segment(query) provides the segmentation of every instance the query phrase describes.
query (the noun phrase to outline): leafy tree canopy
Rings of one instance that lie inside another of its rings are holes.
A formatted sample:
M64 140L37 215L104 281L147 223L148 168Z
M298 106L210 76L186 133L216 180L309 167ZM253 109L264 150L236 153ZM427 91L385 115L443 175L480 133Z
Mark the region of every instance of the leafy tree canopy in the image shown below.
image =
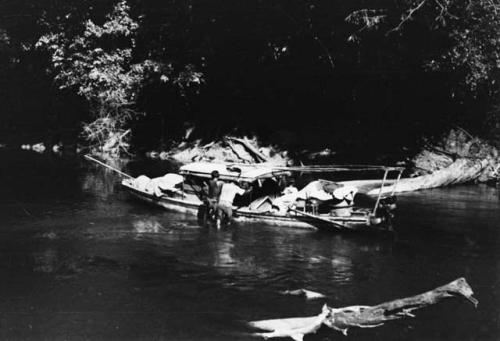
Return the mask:
M391 139L408 140L433 129L439 130L453 121L477 131L485 130L484 122L496 122L498 93L500 17L498 0L461 1L457 0L372 0L222 1L171 0L159 2L137 0L121 1L75 0L44 0L40 1L3 1L0 5L0 55L6 83L0 85L0 94L11 110L21 112L38 111L38 116L51 115L55 118L47 122L61 121L75 105L91 114L78 116L92 132L95 122L108 122L107 130L123 135L132 126L137 136L171 135L183 127L185 121L204 126L207 136L234 129L269 133L277 129L294 131L309 141L325 141L324 136L307 132L324 130L332 144L353 143L347 132L356 130L361 147L370 137L382 141L378 132L392 128ZM87 130L87 137L102 144L108 135L92 135ZM19 116L12 113L4 122L15 122ZM34 89L28 94L21 91L27 84ZM84 106L73 98L72 93L85 101ZM19 92L30 100L18 100ZM293 114L299 114L302 120L292 120Z

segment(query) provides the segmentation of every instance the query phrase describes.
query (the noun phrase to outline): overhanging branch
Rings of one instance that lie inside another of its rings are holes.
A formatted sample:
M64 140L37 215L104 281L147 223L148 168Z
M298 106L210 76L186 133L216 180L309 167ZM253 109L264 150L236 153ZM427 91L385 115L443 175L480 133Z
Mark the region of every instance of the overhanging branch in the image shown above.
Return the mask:
M394 28L388 31L386 34L387 35L393 32L398 31L400 30L405 23L413 18L414 13L421 9L423 6L428 0L422 0L417 6L409 9L407 15L402 17L402 19L398 25Z

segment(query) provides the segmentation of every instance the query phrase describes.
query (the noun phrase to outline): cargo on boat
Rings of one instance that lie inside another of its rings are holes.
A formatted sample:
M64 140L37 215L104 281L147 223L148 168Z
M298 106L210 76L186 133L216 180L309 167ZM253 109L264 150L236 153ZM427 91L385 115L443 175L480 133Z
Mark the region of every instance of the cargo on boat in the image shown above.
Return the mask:
M150 179L143 175L136 178L130 178L122 180L122 186L135 197L158 206L171 210L199 215L206 207L205 203L207 183L213 171L218 171L221 180L225 182L246 182L251 189L249 193L236 198L233 208L235 221L249 221L292 228L317 229L336 231L391 231L391 220L395 207L394 193L382 195L382 190L378 195L366 201L367 195L361 192L347 181L338 182L319 178L315 175L322 173L336 174L342 172L378 172L383 174L382 187L390 175L395 175L395 180L391 180L391 186L395 189L403 168L396 167L339 165L317 166L279 167L263 164L232 164L197 162L182 166L178 174L170 173L161 178ZM294 175L313 174L314 180L310 181L300 188L295 187ZM372 205L362 207L357 204L358 201L368 202Z

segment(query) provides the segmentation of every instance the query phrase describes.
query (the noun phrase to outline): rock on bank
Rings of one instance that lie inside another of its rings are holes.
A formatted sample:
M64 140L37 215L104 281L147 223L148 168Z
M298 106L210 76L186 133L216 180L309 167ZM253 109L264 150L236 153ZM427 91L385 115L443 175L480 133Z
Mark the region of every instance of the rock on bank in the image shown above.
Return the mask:
M281 150L275 146L265 146L256 138L248 138L226 137L221 139L205 144L200 140L190 142L184 141L177 144L167 152L151 152L147 155L152 158L170 159L182 163L187 163L199 161L203 161L245 163L269 163L275 165L286 165L292 163L287 151Z

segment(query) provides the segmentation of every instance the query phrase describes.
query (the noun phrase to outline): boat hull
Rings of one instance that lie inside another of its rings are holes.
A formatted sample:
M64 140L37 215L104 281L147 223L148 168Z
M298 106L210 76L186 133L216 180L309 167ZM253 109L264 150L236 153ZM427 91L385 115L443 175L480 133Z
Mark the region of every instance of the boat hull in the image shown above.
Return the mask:
M369 220L366 216L350 217L335 217L330 222L324 221L320 221L316 218L311 217L299 214L294 214L280 215L269 212L263 213L242 208L233 211L233 219L238 222L250 222L291 228L313 230L323 230L343 232L364 231L389 231L390 227L386 224L371 225ZM158 197L152 194L139 190L135 188L125 180L122 183L123 188L134 197L143 201L172 211L194 215L198 215L203 202L198 199L194 200L169 197L165 195Z

